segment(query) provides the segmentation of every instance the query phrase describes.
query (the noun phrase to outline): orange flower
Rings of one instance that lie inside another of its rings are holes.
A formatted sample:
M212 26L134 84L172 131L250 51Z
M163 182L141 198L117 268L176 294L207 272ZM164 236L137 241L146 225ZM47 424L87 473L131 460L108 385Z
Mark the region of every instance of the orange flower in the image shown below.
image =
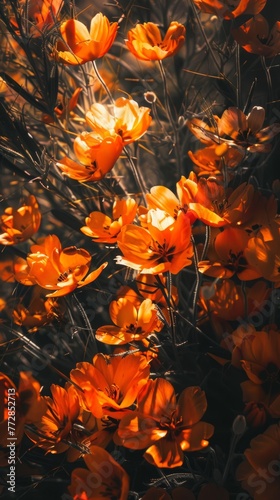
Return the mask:
M193 255L193 248L190 240L191 234L191 228L189 219L187 215L181 212L176 220L160 209L152 210L147 213L147 228L148 229L130 224L123 227L118 237L117 244L125 257L117 256L117 263L126 265L144 273L160 274L167 271L176 274L186 266L191 264L191 258Z
M100 103L94 103L86 114L86 121L93 130L94 135L98 134L105 137L110 134L112 136L117 135L121 137L124 145L129 144L141 138L151 124L152 118L149 114L151 109L143 106L139 107L137 102L131 99L121 97L116 100L114 104L103 105Z
M200 289L200 299L199 304L202 308L204 312L210 315L211 319L216 317L224 319L228 321L233 321L238 318L243 318L245 313L249 314L253 313L256 309L260 308L264 301L269 296L269 290L264 282L256 282L251 288L247 287L243 290L240 285L235 284L232 280L222 280L217 283L203 283Z
M112 212L113 217L112 219L101 212L96 211L91 213L85 220L86 226L81 227L81 231L88 236L92 237L94 242L114 244L117 240L117 236L124 225L133 222L137 211L137 204L135 200L131 198L122 200L118 199L114 201Z
M132 303L132 301L126 298L119 298L119 299L110 303L109 311L111 319L115 325L108 325L98 328L96 332L96 338L100 341L109 344L120 345L135 341L139 341L146 338L151 333L156 330L158 331L158 326L157 310L150 299L143 300L138 307Z
M248 492L254 500L274 500L279 497L280 485L279 467L280 445L280 428L279 424L274 424L267 428L264 433L257 436L250 441L250 448L246 449L244 453L245 457L245 461L240 464L236 471L236 479L242 483L242 488Z
M159 378L155 380L149 380L138 395L138 411L131 412L123 417L119 424L118 433L123 445L131 449L140 449L147 448L144 456L147 461L155 466L171 468L181 466L184 460L184 451L191 451L200 450L209 445L207 439L213 435L213 425L200 421L207 408L205 393L198 387L189 387L183 390L176 404L175 388L166 380Z
M14 259L12 255L9 255L9 251L6 249L5 253L2 252L0 255L0 281L6 282L7 283L11 283L15 281L14 276Z
M224 199L224 189L219 181L214 176L207 179L201 177L198 181L195 174L191 172L188 178L182 176L180 180L176 185L178 197L169 189L164 186L153 186L150 191L146 196L149 209L154 209L158 208L166 212L176 220L180 211L189 214L192 223L198 217L208 224L215 227L220 226L225 224L224 220L214 211L214 206L218 205L219 201ZM141 221L147 217L141 215ZM199 210L193 210L196 206Z
M43 288L50 290L54 290L54 292L47 295L47 297L62 296L67 294L96 280L104 268L106 267L107 263L103 263L99 268L87 275L91 261L91 255L84 249L79 249L73 246L62 249L60 241L56 235L48 235L41 245L31 245L31 253L28 254L26 261L22 259L17 260L15 266L15 274L16 280L27 286L37 284Z
M268 331L255 331L251 328L248 333L246 333L241 337L241 331L237 330L233 335L233 339L236 346L232 354L232 365L243 368L249 379L255 384L261 385L264 384L269 384L269 392L271 394L274 382L278 387L278 378L280 371L280 335L278 331L271 329Z
M149 364L144 356L140 356L132 354L121 356L110 356L99 353L93 359L93 364L86 362L77 363L76 369L71 371L70 378L76 384L84 391L82 397L83 406L97 418L108 416L114 419L119 419L129 411L129 407L134 403L140 389L146 382L149 376Z
M74 19L68 20L61 25L60 31L63 41L58 41L53 54L58 61L70 65L77 65L86 63L102 57L109 51L116 37L118 26L118 22L110 23L107 17L100 12L92 18L89 32L85 25L79 21Z
M55 23L55 19L57 19L58 14L65 0L28 0L28 4L23 0L18 0L22 10L18 13L27 21L21 24L21 28L28 26L28 34L32 35L32 37L36 37L41 36L43 32L45 32L51 28ZM17 19L11 16L11 21L13 25L17 30L17 33L20 34Z
M160 31L157 25L151 22L141 24L137 24L135 28L131 29L127 35L129 40L126 40L126 44L131 53L140 60L148 61L153 60L162 60L168 57L175 55L185 42L186 29L183 25L175 21L172 21L169 27L163 40Z
M279 32L280 28L280 23L278 20L271 28L268 22L263 16L259 14L237 28L231 30L232 35L239 45L240 45L248 52L261 55L266 57L271 58L280 53L280 36Z
M239 153L243 155L246 151L251 153L258 152L268 152L271 148L269 143L280 131L280 123L275 123L262 129L265 117L265 109L259 106L254 106L248 115L236 107L231 107L225 110L220 118L216 116L212 117L215 121L215 126L211 127L207 125L204 121L194 118L188 121L188 126L193 134L203 142L209 145L213 144L217 145L215 150L216 154L220 154L225 155L227 148L233 147L238 149ZM229 137L229 139L223 136Z
M256 331L254 327L249 325L241 326L233 333L232 338L235 345L232 354L232 362L233 366L243 369L246 373L248 379L241 383L241 387L243 395L243 401L263 404L266 413L274 418L280 418L279 376L280 370L279 355L280 347L279 332L275 326L267 327L266 331Z
M31 430L25 431L29 438L39 447L52 454L61 453L68 451L68 461L75 461L82 453L82 448L84 441L90 442L89 436L95 427L95 420L89 412L80 409L79 397L75 388L70 384L66 385L65 389L58 385L52 384L50 389L52 397L44 396L42 398L46 405L46 411L38 422L34 426L34 432Z
M91 446L91 453L83 457L88 469L80 468L74 469L71 476L71 483L68 489L73 500L96 500L100 499L109 500L115 499L122 500L127 500L129 492L129 479L128 475L125 471L113 458L107 451L97 446Z
M246 250L250 237L245 230L229 227L227 227L214 238L213 251L209 261L200 261L198 267L200 272L204 273L209 276L223 278L229 278L236 274L240 280L245 280L245 281L259 278L261 276L257 269L250 265L245 256L246 254Z
M231 107L224 111L221 118L218 123L218 127L221 135L224 134L232 138L237 146L250 152L268 152L271 148L269 143L280 131L280 123L275 123L262 129L265 117L265 109L259 106L254 106L248 115L245 115L239 108Z
M123 148L123 145L121 137L116 135L112 136L107 135L105 138L84 132L75 138L74 143L74 151L78 159L82 163L78 163L67 157L62 158L57 164L57 167L66 175L72 179L82 182L92 182L101 180L109 171L111 171L119 157Z
M70 98L66 97L65 93L63 94L61 99L54 108L54 112L57 118L61 121L68 119L71 117L73 118L75 115L73 111L76 107L78 103L79 94L83 91L82 86L75 89ZM49 124L54 123L54 119L52 115L44 114L42 116L42 122Z
M7 313L12 319L15 324L26 327L30 333L37 331L38 327L48 324L55 318L61 318L64 312L62 305L52 298L46 298L40 287L35 286L32 291L31 297L28 301L23 303L20 299L19 303L14 303L14 299L8 303Z
M256 235L252 235L245 250L245 256L249 264L258 270L261 276L274 283L276 288L280 286L280 256L279 252L280 244L280 228L276 225L271 224L270 227L263 227L258 231Z
M29 195L18 209L11 207L6 208L3 215L0 218L1 219L0 228L3 232L0 236L0 244L9 245L17 244L27 240L37 232L40 226L41 220L41 215L38 203L34 195Z
M244 157L244 153L231 147L227 147L222 149L222 145L212 145L205 148L194 151L196 152L188 151L188 154L193 163L195 164L194 169L198 176L215 176L219 181L223 176L222 172L223 168L235 168L242 161Z
M259 13L265 6L267 0L205 0L194 0L195 5L203 12L217 15L218 17L222 17L227 20L233 19L239 16L244 15L255 15Z
M40 384L32 377L31 372L20 372L18 389L7 375L0 373L0 392L1 396L0 405L0 464L5 467L7 466L8 457L10 456L10 450L7 446L9 442L8 438L13 437L16 442L16 452L17 454L24 432L25 425L39 421L41 417L46 410L46 405L40 395ZM10 417L9 422L8 426L8 417Z

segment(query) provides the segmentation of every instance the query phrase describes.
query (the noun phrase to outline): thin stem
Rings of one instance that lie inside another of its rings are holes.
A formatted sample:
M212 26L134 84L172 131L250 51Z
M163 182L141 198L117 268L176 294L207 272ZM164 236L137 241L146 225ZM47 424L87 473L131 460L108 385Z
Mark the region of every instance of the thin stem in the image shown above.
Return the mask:
M210 44L206 35L200 19L200 17L194 4L193 5L193 0L191 0L191 6L197 22L206 45L209 51L215 65L220 75L221 72L220 65Z
M201 280L201 274L199 273L198 266L198 255L197 250L193 236L192 235L192 240L194 251L194 261L196 277L196 281L195 286L193 298L193 321L194 325L196 325L197 317L197 306L198 296Z
M236 49L235 53L236 59L236 97L237 107L238 109L242 109L241 98L242 100L241 93L241 80L240 61L240 47L238 43L236 43Z
M172 128L174 136L174 148L176 159L176 163L178 172L178 176L182 176L182 169L181 152L180 150L178 128L173 116L172 111L170 105L170 100L168 92L166 75L162 61L160 59L159 65L161 76L163 84L164 96L164 100L168 118L169 118Z
M123 148L124 151L131 167L132 172L136 181L138 185L143 198L144 204L146 207L146 203L145 194L148 191L144 183L143 179L136 166L127 148Z
M266 63L266 60L265 56L260 56L261 58L261 62L263 69L265 73L267 83L268 93L268 106L270 106L270 104L273 100L273 89L271 77L270 70Z
M105 82L101 76L97 67L96 61L94 61L92 62L95 73L96 76L108 96L111 103L112 104L114 104L114 100L110 91L108 87Z

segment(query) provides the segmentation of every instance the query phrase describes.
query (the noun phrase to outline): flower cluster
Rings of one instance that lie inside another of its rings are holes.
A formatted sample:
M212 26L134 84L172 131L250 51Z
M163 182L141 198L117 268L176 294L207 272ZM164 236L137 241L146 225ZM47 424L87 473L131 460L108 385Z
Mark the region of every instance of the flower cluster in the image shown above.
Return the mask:
M280 408L280 237L279 210L280 186L275 169L278 159L280 124L278 65L280 53L279 22L270 0L182 0L178 2L120 2L91 4L69 0L6 0L0 3L0 116L1 207L0 216L0 462L3 472L0 495L45 498L45 493L64 500L191 500L228 499L276 500L279 496Z

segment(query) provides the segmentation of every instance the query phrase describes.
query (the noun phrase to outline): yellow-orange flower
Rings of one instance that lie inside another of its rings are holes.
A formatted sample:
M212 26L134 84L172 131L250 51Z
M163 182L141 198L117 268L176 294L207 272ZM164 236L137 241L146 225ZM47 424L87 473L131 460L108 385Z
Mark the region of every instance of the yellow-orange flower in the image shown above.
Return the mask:
M123 145L129 144L140 139L147 130L152 120L149 108L143 106L139 107L138 103L131 99L120 97L112 104L104 105L100 103L94 103L86 114L86 121L93 130L94 137L97 133L105 138L107 134L112 136L117 135L122 138Z
M167 271L176 274L186 266L190 265L193 254L193 249L191 241L191 229L189 216L181 211L176 220L165 212L159 209L150 209L147 215L147 228L140 227L135 225L129 224L123 227L118 237L117 243L124 256L118 256L118 263L126 265L144 273L160 274Z
M37 232L40 226L41 220L41 215L39 206L35 196L29 195L18 209L11 207L6 208L3 215L1 215L0 220L1 220L0 227L2 234L0 234L0 244L9 245L17 244L27 240Z
M150 61L151 60L161 60L171 56L175 55L184 43L185 39L186 30L184 26L176 21L172 21L163 39L160 31L157 25L151 22L142 24L138 24L128 32L127 37L126 44L131 53L140 60Z
M73 500L110 500L114 499L119 500L127 500L129 492L129 476L121 466L114 459L111 454L98 446L90 446L91 453L83 457L88 469L82 468L74 469L71 476L71 483L68 488Z
M107 325L98 328L96 332L96 339L107 344L119 345L128 343L134 341L139 341L145 338L154 331L158 330L158 326L157 310L150 299L143 300L138 307L130 300L122 297L117 300L110 303L109 311L110 313L111 319L115 325Z
M242 482L242 488L248 492L254 500L274 500L279 497L280 485L279 467L280 445L280 428L279 424L274 424L267 428L264 433L260 434L252 439L250 443L250 448L246 449L244 453L245 457L245 461L238 466L236 473L237 480Z
M279 33L280 27L280 23L278 20L271 28L268 21L260 14L259 14L240 26L231 30L232 35L239 45L241 45L247 52L260 55L271 58L280 53L280 37Z
M124 200L116 199L114 202L112 210L112 219L103 213L97 211L91 212L89 216L85 220L86 226L81 227L81 231L88 236L92 237L95 242L113 244L117 242L117 236L124 225L133 222L137 211L137 203L133 198L123 199Z
M77 248L73 246L62 249L59 238L55 235L48 235L40 245L31 245L31 252L27 257L26 261L22 259L17 260L15 266L15 274L16 280L27 286L37 284L42 287L55 292L47 294L47 297L62 296L67 294L96 280L104 268L106 267L107 263L103 263L99 268L89 274L88 273L91 262L91 256L88 251L82 248Z
M118 26L118 22L110 23L107 17L100 12L92 18L89 31L83 23L75 19L68 20L61 24L60 31L63 41L59 40L54 51L54 55L59 62L70 65L74 65L83 64L87 62L95 60L104 56L110 49L116 37Z
M13 437L16 442L15 450L17 455L24 432L25 424L30 424L39 421L46 410L46 404L42 399L40 395L41 385L32 377L31 372L20 372L18 389L9 377L3 373L0 373L0 395L1 393L0 407L0 465L6 468L8 459L10 456L10 450L7 446L9 442L8 438L12 437L8 433L9 428L14 433ZM10 424L8 428L8 417L15 417L15 419L10 418Z
M213 425L200 421L207 408L205 393L198 387L189 387L183 390L177 402L174 388L167 380L160 378L154 380L149 380L138 395L138 404L137 411L131 412L124 416L119 424L118 433L123 445L131 449L142 449L147 448L144 454L145 459L155 466L171 468L181 466L184 460L184 451L191 451L200 450L208 446L208 438L212 436L214 430Z
M45 403L46 409L40 420L35 423L34 428L34 433L30 428L26 433L31 440L39 447L52 454L61 453L68 451L68 460L73 461L79 458L82 453L82 446L85 441L90 442L90 435L94 428L96 423L94 418L91 413L87 412L80 408L79 397L76 390L73 385L69 384L64 388L58 385L52 384L50 389L52 397L47 396L43 396L42 399ZM80 450L77 448L81 446Z
M97 354L93 359L93 364L86 362L82 362L77 364L75 369L71 371L70 376L71 380L84 391L81 398L84 408L92 413L95 417L100 418L104 416L108 416L118 420L129 411L129 407L134 403L140 389L146 382L150 374L149 364L144 356L140 356L132 354L121 356L110 356L101 354Z
M239 16L244 15L249 15L253 16L259 13L265 6L267 0L205 0L194 0L195 5L203 12L211 14L214 14L227 20L233 19Z

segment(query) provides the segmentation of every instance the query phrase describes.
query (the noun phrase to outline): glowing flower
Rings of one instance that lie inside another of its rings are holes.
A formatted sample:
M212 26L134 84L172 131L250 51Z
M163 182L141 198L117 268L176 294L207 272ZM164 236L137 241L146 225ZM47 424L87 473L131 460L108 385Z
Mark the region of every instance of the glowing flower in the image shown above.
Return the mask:
M52 454L62 453L68 451L67 457L69 461L73 461L79 458L82 452L84 441L90 444L90 435L95 427L95 420L91 413L81 410L79 402L79 397L76 390L73 385L69 384L64 388L58 385L52 384L50 389L51 391L51 397L47 396L43 396L42 398L46 405L46 410L39 421L33 426L34 432L30 429L25 432L31 440L39 447Z
M66 175L71 178L80 182L92 182L101 180L109 171L111 171L119 157L123 148L123 145L121 137L116 135L112 136L106 135L105 138L84 132L77 136L74 141L74 151L78 159L82 163L78 163L67 157L62 158L57 164L57 167Z
M0 464L5 467L7 466L8 457L10 457L10 448L8 447L10 435L8 433L10 428L11 432L14 432L13 436L16 443L16 455L18 451L24 432L25 424L30 424L39 421L46 409L46 405L40 395L40 384L32 377L31 372L20 372L19 379L18 389L7 375L0 373L0 391L1 395L0 408ZM8 425L8 416L10 424Z
M129 300L125 298L120 298L116 301L112 301L109 308L111 319L115 324L103 326L97 329L96 334L97 340L109 344L121 345L129 342L142 340L155 330L158 330L157 310L150 299L146 299L137 307Z
M131 99L121 97L116 100L114 104L103 105L100 103L94 103L86 114L86 121L93 130L94 135L99 134L105 137L110 134L112 136L117 135L121 137L124 146L140 139L147 130L153 118L149 115L150 109L146 107L139 107L137 102Z
M6 208L3 215L0 218L0 228L3 232L0 236L0 244L9 245L17 244L27 240L37 232L40 226L41 220L41 215L38 203L34 195L29 195L18 209L11 207Z
M107 17L100 12L92 18L89 31L83 23L77 20L73 19L68 20L61 24L60 31L63 41L59 40L54 51L54 55L59 62L70 65L79 65L103 57L110 49L116 37L118 26L118 22L110 23Z
M86 121L92 129L91 133L84 131L75 138L74 143L74 152L81 165L66 157L65 157L56 164L66 175L81 182L92 181L97 181L103 178L113 167L119 157L124 146L139 139L146 131L150 124L152 119L149 113L149 108L143 107L139 107L137 103L131 99L121 98L117 99L113 105L103 105L99 103L92 104L90 111L86 112Z
M86 410L91 411L95 417L100 418L107 416L118 419L131 410L127 409L134 403L140 389L146 382L149 376L149 364L144 356L139 356L132 354L121 356L110 356L101 354L97 354L93 359L93 364L86 362L82 362L77 364L75 369L71 371L70 378L79 387L83 390L82 399L83 405Z
M124 225L133 222L137 211L137 203L133 198L123 199L124 200L116 199L114 202L112 210L112 219L103 213L97 211L89 213L91 214L85 220L86 226L81 227L81 231L88 236L92 237L95 242L114 244L117 240L117 236Z
M194 0L195 5L203 12L211 14L214 14L227 20L233 19L239 16L244 15L251 15L253 16L259 13L265 6L267 0Z
M233 28L231 31L232 35L239 45L240 45L248 52L261 55L266 57L271 58L280 53L280 36L279 32L280 28L280 23L278 20L271 28L268 22L263 16L259 14L237 28Z
M242 229L227 227L215 237L210 260L208 261L200 261L198 267L200 272L204 273L209 276L223 278L229 278L236 274L240 280L250 280L260 278L260 273L254 267L250 265L245 256L245 251L247 247L250 237L246 231Z
M243 489L249 492L254 500L274 500L278 497L280 488L279 464L280 448L280 428L279 424L274 424L267 428L264 433L253 438L250 443L250 448L246 449L244 453L245 457L245 461L240 464L236 471L236 477L238 481L241 481Z
M113 459L112 455L105 450L97 446L91 446L91 453L83 457L88 469L82 468L74 469L71 476L71 483L68 489L73 500L96 500L100 499L109 500L115 499L122 500L127 500L129 492L129 479L128 475L122 467ZM95 478L99 478L97 482Z
M208 179L202 178L198 180L195 174L191 172L188 178L182 176L180 180L176 185L178 197L169 189L164 186L153 186L150 191L146 196L149 209L154 209L158 208L166 212L176 220L180 210L189 215L191 222L195 221L197 217L213 227L224 225L225 221L219 215L215 213L215 206L218 205L219 201L224 199L224 189L216 177L209 177ZM199 207L200 211L193 210L193 207ZM141 216L140 219L142 223L145 217Z
M170 25L163 40L159 29L157 25L151 22L142 24L138 24L128 32L127 37L126 44L131 53L140 60L148 61L153 60L161 60L171 56L175 55L185 42L186 29L183 25L173 20Z
M47 295L47 297L62 296L67 294L96 280L104 268L106 267L107 263L103 263L99 268L89 274L88 273L91 261L91 255L85 249L77 248L73 246L62 249L60 241L56 235L48 235L41 245L31 245L31 253L28 254L26 261L22 259L17 260L15 266L15 274L16 280L27 286L36 284L49 290L54 290L54 292Z
M138 395L138 404L137 411L131 412L123 417L119 424L118 433L123 445L131 449L140 449L147 448L144 454L145 459L155 466L172 468L182 465L184 460L184 451L191 451L200 450L208 446L208 438L212 436L214 430L213 425L200 421L207 408L205 393L198 387L189 387L184 389L177 402L174 388L167 380L159 378L155 380L149 380Z
M117 244L125 257L118 257L118 263L126 265L144 273L158 274L167 271L176 274L186 266L191 264L191 258L193 255L193 249L191 241L191 228L189 219L187 215L181 212L176 220L175 220L166 213L159 209L148 211L147 222L147 228L148 229L130 224L123 227L118 237Z

